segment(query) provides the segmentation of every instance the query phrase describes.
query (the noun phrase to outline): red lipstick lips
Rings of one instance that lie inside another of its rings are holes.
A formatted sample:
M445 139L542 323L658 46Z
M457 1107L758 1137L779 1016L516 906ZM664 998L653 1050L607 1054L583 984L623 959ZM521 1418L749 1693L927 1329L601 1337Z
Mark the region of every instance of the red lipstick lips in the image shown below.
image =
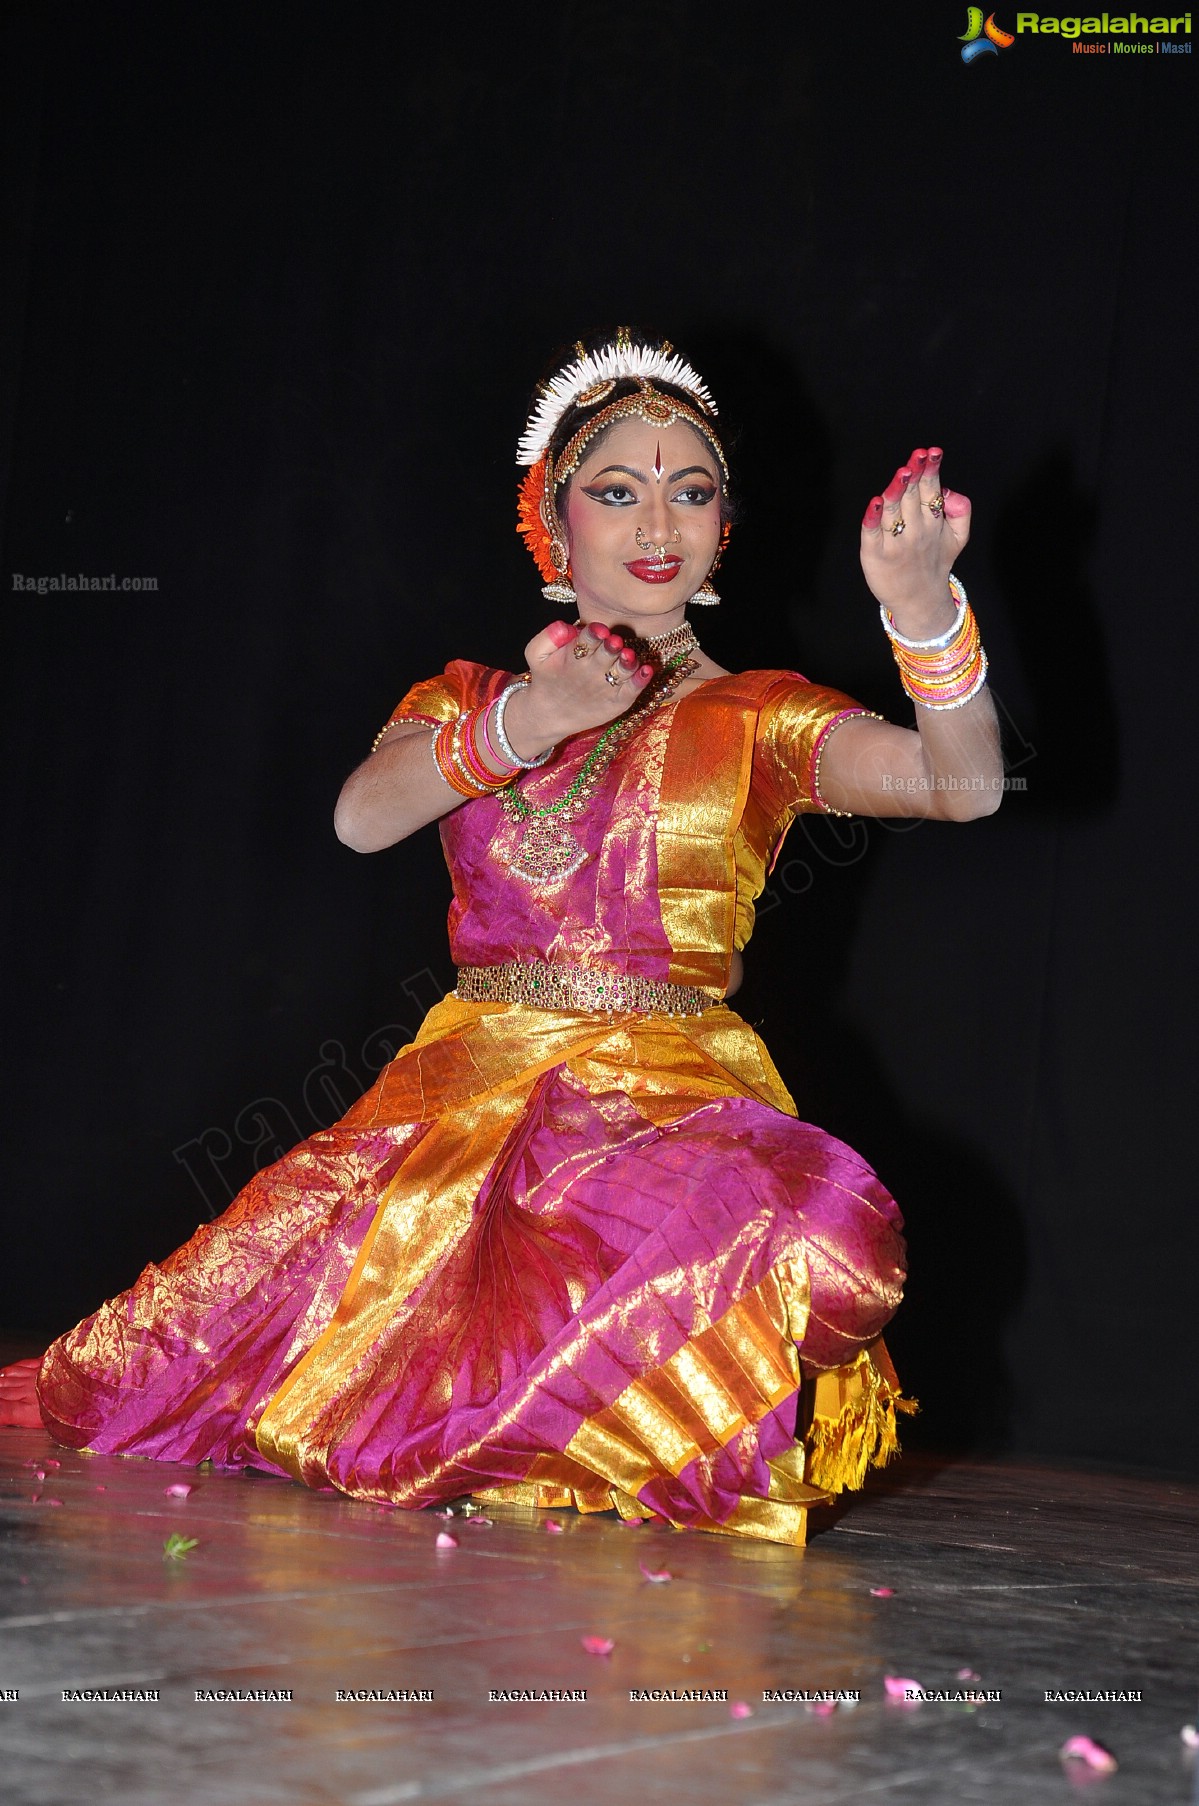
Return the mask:
M663 583L672 581L682 567L682 559L671 557L664 561L645 559L627 563L625 567L630 573L643 582L652 583Z

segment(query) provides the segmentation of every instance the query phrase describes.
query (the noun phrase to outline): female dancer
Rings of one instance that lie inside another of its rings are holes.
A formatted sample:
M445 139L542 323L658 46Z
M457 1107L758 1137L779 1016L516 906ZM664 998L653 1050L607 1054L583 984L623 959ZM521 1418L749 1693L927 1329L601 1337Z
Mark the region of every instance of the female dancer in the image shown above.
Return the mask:
M729 475L707 387L672 349L619 335L575 354L541 391L521 443L520 528L567 620L534 635L519 675L461 661L407 693L340 794L335 828L351 848L377 851L437 818L454 888L449 927L458 983L348 1115L255 1176L222 1217L50 1348L36 1381L43 1421L60 1442L93 1450L263 1469L409 1508L473 1497L657 1516L679 1525L801 1543L808 1510L894 1451L898 1385L879 1336L901 1297L904 1252L898 1208L864 1161L797 1113L761 1041L728 1006L769 863L798 811L966 817L991 811L1001 794L998 736L974 614L950 568L968 538L969 503L940 487L938 449L917 450L865 512L861 559L918 720L909 730L874 717L843 694L785 671L726 672L703 653L685 608L718 601L709 581L729 532Z

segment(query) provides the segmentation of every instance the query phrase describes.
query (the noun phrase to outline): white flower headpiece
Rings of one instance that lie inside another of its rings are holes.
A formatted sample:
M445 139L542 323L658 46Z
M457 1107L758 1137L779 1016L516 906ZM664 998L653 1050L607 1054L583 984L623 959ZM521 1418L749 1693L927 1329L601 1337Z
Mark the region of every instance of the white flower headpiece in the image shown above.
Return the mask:
M707 388L695 370L666 343L658 348L632 344L623 333L614 342L593 353L580 352L578 359L558 372L545 387L527 423L518 447L517 464L533 466L546 451L556 428L570 407L581 401L588 405L603 399L617 381L626 378L650 381L657 379L690 393L703 413L715 416L717 409Z

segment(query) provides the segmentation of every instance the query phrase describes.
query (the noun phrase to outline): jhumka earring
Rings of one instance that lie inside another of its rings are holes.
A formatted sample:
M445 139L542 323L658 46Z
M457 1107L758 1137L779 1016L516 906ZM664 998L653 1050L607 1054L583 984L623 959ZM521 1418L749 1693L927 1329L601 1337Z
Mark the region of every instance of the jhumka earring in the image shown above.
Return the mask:
M697 592L690 599L690 603L701 606L717 606L721 599L711 583L711 576L719 567L730 536L730 524L727 520L723 523L717 552L709 573Z
M562 540L554 536L548 550L554 569L559 575L552 581L543 586L542 594L550 602L560 606L573 607L577 605L577 595L569 579L569 563L567 549Z

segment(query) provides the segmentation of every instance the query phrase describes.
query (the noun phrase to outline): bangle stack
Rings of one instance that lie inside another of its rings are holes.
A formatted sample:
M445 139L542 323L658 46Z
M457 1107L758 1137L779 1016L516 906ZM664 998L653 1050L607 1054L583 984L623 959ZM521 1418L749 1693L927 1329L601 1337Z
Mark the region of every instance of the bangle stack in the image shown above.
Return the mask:
M504 726L504 711L509 698L515 690L522 687L527 678L512 685L498 698L436 728L431 738L431 753L435 767L448 786L464 798L475 798L497 794L511 784L518 771L544 765L551 756L553 749L548 749L534 760L522 760L511 747ZM498 775L486 759L508 769ZM481 755L480 740L488 758Z
M978 693L987 679L987 658L981 644L978 627L963 586L953 575L948 580L957 611L953 625L942 634L928 640L912 640L899 633L885 607L881 611L904 690L912 700L928 708L951 709L961 707Z

